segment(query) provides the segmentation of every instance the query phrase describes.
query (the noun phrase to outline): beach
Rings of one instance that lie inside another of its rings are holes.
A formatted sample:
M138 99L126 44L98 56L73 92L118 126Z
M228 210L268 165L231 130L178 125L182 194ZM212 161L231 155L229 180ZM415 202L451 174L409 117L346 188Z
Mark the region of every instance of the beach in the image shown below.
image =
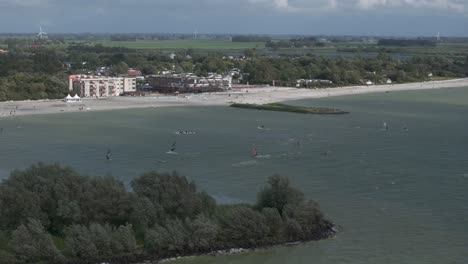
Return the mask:
M176 96L164 95L113 97L95 99L87 98L83 98L82 102L74 103L67 103L62 100L37 100L0 102L0 118L38 114L46 114L91 111L114 110L121 109L178 106L197 106L228 105L232 103L240 103L263 104L284 101L358 94L410 90L438 89L447 88L468 87L468 78L460 79L388 85L358 86L341 87L333 88L309 89L301 89L289 87L258 87L252 86L241 88L234 88L233 90L226 92L195 94L181 94Z

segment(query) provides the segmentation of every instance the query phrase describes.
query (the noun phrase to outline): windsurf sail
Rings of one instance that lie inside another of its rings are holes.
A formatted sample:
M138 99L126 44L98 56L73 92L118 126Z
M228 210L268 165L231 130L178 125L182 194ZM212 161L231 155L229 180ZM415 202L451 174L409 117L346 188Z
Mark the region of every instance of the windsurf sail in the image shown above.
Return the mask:
M176 148L176 143L175 141L172 145L172 146L170 150L171 152L175 152Z
M106 154L106 158L107 160L111 160L111 151L112 150L108 149Z
M253 149L253 156L256 157L258 156L257 148L255 146Z

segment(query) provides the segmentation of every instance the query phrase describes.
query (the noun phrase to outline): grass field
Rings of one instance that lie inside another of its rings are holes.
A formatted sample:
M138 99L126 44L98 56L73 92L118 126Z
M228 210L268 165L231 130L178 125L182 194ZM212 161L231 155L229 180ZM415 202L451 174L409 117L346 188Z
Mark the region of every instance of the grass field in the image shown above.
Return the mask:
M134 49L162 49L166 50L187 49L219 50L242 50L252 48L264 49L266 43L260 42L233 42L225 40L161 40L159 41L98 41L93 43L97 44L101 44L108 47L124 47Z

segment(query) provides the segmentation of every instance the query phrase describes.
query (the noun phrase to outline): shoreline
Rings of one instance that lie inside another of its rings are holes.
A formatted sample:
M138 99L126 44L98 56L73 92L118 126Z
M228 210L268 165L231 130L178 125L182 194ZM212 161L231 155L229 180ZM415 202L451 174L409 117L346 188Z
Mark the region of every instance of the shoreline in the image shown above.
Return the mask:
M190 254L184 255L182 254L177 256L169 257L165 257L157 259L152 260L148 259L142 261L132 262L129 263L136 264L154 264L169 263L180 260L186 260L199 257L207 256L213 257L224 256L237 255L252 252L264 250L269 250L277 248L289 247L293 247L304 244L333 238L337 235L339 231L339 227L335 224L331 222L331 226L326 230L322 231L322 233L313 239L309 239L289 242L268 244L260 246L246 247L228 248L215 250L203 253Z
M351 86L332 88L309 89L286 87L259 87L251 86L247 88L235 88L228 92L207 93L199 94L181 94L176 96L160 95L156 95L137 97L114 97L94 99L84 98L82 102L78 103L66 103L61 100L14 101L0 102L0 119L27 115L82 112L144 108L152 108L182 106L228 106L233 103L250 104L263 104L297 100L373 93L419 90L423 90L468 87L468 78L460 79L387 85L361 86Z

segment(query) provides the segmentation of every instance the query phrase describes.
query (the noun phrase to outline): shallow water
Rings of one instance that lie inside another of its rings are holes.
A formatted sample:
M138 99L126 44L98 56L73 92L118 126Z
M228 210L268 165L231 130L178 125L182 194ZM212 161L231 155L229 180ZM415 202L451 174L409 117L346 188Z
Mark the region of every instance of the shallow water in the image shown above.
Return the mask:
M0 136L1 149L0 178L6 178L11 169L24 167L36 161L57 162L69 165L84 173L95 175L111 174L127 183L138 174L148 170L169 171L176 169L224 203L253 202L257 191L261 189L268 177L275 173L289 176L292 182L320 204L327 215L343 228L336 238L293 247L264 250L233 256L190 258L179 263L464 263L468 262L468 121L468 89L439 90L383 93L298 101L292 103L303 105L333 107L351 111L351 115L325 116L258 111L220 107L161 108L21 117L17 119L0 120L0 125L5 129ZM253 146L257 146L260 155L269 157L254 160L251 156ZM173 141L177 141L177 155L166 155ZM178 136L173 133L179 130L193 130L198 134ZM105 161L107 148L112 149L112 162ZM381 130L383 122L388 122L389 130ZM263 124L266 129L256 129Z

